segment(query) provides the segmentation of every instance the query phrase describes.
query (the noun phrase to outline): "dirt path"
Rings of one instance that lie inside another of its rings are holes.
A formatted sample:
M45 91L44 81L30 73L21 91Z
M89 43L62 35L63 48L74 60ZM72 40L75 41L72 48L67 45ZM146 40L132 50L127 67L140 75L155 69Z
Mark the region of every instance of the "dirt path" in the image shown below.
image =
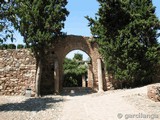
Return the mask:
M102 93L98 93L83 95L81 94L69 96L45 96L37 98L29 98L22 96L0 96L0 120L160 120L160 102L154 102L147 98L146 94L147 90L147 86L139 88L124 90L119 90L109 91Z
M150 119L150 117L155 118L153 120L160 120L160 114L158 117L157 115L159 114L153 113L147 113L144 109L138 108L136 106L136 99L135 102L134 100L135 104L131 104L129 101L127 102L125 97L132 95L141 95L146 94L146 91L147 87L142 87L144 88L139 88L128 90L120 90L118 91L106 92L102 94L98 94L98 93L88 95L78 96L64 96L65 100L63 108L62 115L63 115L60 120L123 120L127 119L134 120L141 119L139 120L152 120ZM145 115L150 115L147 117L145 117Z

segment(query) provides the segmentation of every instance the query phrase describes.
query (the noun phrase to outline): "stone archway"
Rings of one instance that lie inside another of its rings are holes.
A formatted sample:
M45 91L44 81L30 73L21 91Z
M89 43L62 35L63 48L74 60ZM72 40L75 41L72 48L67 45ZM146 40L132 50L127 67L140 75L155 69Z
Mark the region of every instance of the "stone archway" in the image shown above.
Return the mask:
M85 52L90 56L91 60L91 64L89 64L88 75L88 87L92 88L95 91L101 91L106 90L105 85L106 87L105 72L104 65L100 54L98 51L98 47L97 43L89 41L89 37L78 36L70 35L60 40L58 40L53 46L50 50L52 51L50 51L52 54L50 58L49 58L52 63L54 67L54 71L52 72L54 75L54 80L53 80L49 80L53 82L54 81L54 86L53 90L55 94L59 94L62 89L63 75L63 63L66 56L70 51L79 49ZM41 88L43 88L43 84L42 83ZM46 84L46 81L42 82ZM51 84L53 84L52 82Z
M66 93L72 91L70 90L88 91L91 89L88 89L88 77L89 65L91 65L91 58L86 52L79 49L73 50L69 51L65 57L65 58L63 62L63 70L64 76L63 74L63 79L62 83L63 82L62 86L63 88L63 92L65 92ZM80 69L76 69L80 71L78 72L74 73L73 70L75 69L75 66L74 67L71 65L71 61L73 65L73 62L76 63L78 63L75 65L78 66L80 67ZM67 71L73 71L71 72L71 73ZM77 59L79 60L76 60L76 62L75 61L75 59ZM69 64L69 65L67 64L68 62ZM80 72L82 73L80 74L79 72ZM77 75L76 73L77 73L79 74ZM66 74L65 72L66 70Z

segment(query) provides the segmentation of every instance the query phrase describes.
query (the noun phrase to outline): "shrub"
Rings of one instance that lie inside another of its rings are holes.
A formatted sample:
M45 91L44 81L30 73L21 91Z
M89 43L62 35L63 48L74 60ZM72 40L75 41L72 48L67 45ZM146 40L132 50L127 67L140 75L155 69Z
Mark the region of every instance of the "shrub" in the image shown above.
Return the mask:
M1 44L0 47L1 50L4 50L8 48L7 44Z
M3 49L1 44L0 46L0 50L2 50Z
M16 49L16 45L12 44L8 44L8 49Z
M24 47L24 45L22 44L18 44L17 47L17 49L23 49Z
M24 48L31 48L31 45L25 45Z

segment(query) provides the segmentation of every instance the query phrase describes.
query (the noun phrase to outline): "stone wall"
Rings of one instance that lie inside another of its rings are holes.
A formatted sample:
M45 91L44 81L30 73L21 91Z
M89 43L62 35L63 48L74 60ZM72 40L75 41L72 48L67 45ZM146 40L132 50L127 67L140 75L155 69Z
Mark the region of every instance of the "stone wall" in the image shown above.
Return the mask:
M90 56L91 60L88 76L88 87L92 88L93 90L98 91L99 82L98 71L98 65L97 61L98 59L102 59L100 53L99 55L98 46L95 42L91 42L89 37L71 35L66 37L62 40L56 40L52 47L45 51L43 56L45 59L45 61L43 61L42 70L41 80L39 81L35 84L36 65L36 61L35 59L29 50L22 49L16 50L0 50L0 95L24 95L26 91L27 88L31 88L33 96L35 93L35 88L36 84L41 95L48 94L54 94L54 93L58 94L62 91L63 87L62 85L63 83L63 63L66 56L70 51L75 50L81 50L85 52ZM101 67L103 73L105 76L104 66L102 61L102 69ZM104 76L103 76L102 80L106 81ZM106 82L104 84L105 88L106 86Z
M97 61L98 59L102 59L102 57L99 52L98 49L98 44L95 42L90 39L92 38L82 36L68 35L67 37L62 40L57 41L52 47L51 49L53 52L55 57L55 61L57 58L58 63L58 67L59 71L56 73L59 74L59 81L55 79L54 81L56 86L58 90L56 91L58 91L62 90L63 86L62 87L63 81L63 66L64 60L67 54L73 50L81 50L88 54L91 59L90 66L89 64L88 79L88 87L92 88L94 91L98 91L99 82L98 77L98 65ZM105 73L104 69L103 60L102 62L102 70L103 74ZM104 75L102 79L105 81L105 78ZM45 80L44 78L42 81ZM104 86L106 86L105 84ZM105 87L104 89L106 89Z
M19 49L15 50L0 50L0 95L25 95L26 89L30 88L33 91L31 92L34 97L35 93L35 80L36 68L36 64L35 59L29 50L25 49Z

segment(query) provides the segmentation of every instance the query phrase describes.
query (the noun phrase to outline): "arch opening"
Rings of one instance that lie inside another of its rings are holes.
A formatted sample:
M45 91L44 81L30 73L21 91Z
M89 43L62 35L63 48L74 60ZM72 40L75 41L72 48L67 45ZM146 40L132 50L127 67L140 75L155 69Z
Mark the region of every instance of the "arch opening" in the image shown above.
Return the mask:
M63 66L63 83L62 81L63 88L70 87L88 87L88 65L91 61L91 57L85 52L81 50L73 50L69 52L64 59Z
M85 89L81 89L82 88L81 86L80 90L91 91L89 90L98 91L103 90L104 87L106 87L105 76L105 71L103 68L103 62L101 58L101 56L98 50L98 46L97 43L93 42L90 42L89 37L70 35L61 40L57 41L54 46L50 48L50 52L45 56L47 60L46 64L45 62L44 65L43 72L41 81L39 81L40 83L40 92L43 93L59 94L64 91L63 82L64 84L64 71L63 66L66 55L70 52L74 50L81 50L87 54L90 58L90 61L88 65L87 73L88 81L86 85ZM81 83L82 85L84 84L82 83ZM71 93L71 88L70 91ZM77 90L79 89L74 89Z

